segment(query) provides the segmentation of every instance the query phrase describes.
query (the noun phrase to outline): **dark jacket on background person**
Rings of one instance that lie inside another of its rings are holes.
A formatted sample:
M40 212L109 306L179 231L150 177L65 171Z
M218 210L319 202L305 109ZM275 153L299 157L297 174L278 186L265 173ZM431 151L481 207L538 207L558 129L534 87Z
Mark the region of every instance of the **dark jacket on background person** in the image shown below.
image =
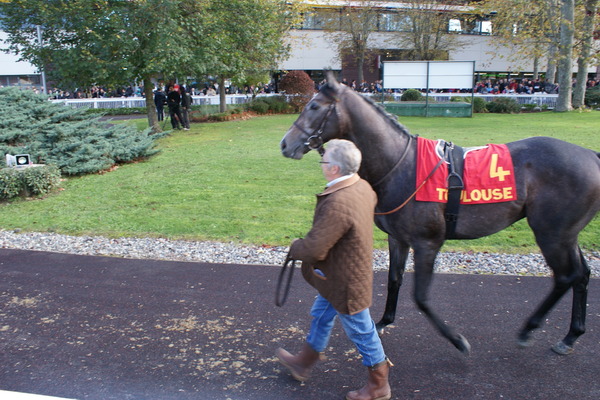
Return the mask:
M338 312L351 315L370 307L372 300L373 273L372 266L373 232L374 210L377 200L376 194L368 183L356 174L350 178L333 185L317 196L317 201L312 228L303 239L299 239L293 242L290 248L290 257L302 261L302 272L305 279L311 286L315 287L322 296L329 301ZM325 276L320 276L319 271Z
M171 90L167 95L167 104L170 109L178 109L180 105L181 101L181 96L177 90Z

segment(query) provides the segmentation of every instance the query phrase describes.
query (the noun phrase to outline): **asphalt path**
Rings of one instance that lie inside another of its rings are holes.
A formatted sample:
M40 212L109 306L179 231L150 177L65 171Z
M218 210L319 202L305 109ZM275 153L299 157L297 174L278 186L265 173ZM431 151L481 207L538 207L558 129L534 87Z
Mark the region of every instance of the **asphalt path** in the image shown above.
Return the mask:
M299 349L306 335L314 292L296 272L287 304L279 309L274 304L274 291L279 268L272 266L235 265L139 260L0 249L0 390L76 399L149 399L158 400L215 399L248 400L343 399L346 392L363 386L367 375L353 346L337 323L325 359L316 366L312 379L304 384L294 381L276 361L274 351L280 345L293 352ZM594 278L590 284L587 333L579 339L574 355L558 356L549 349L568 332L571 297L563 299L550 314L546 324L536 335L536 342L527 349L517 348L516 335L520 326L551 287L551 278L504 276L437 274L431 292L433 307L472 343L472 355L466 358L439 335L414 306L411 297L413 274L407 274L400 298L397 321L381 336L388 356L393 362L390 379L394 399L527 399L600 399L600 281ZM376 272L373 317L379 319L385 300L386 272Z

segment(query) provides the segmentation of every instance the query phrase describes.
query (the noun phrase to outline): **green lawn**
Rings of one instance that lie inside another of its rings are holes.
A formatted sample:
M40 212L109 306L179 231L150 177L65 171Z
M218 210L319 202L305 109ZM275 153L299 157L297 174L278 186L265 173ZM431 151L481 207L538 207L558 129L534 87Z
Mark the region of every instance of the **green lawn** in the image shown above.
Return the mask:
M298 115L279 115L240 121L192 125L191 131L178 131L158 142L162 152L147 161L122 166L108 173L66 179L63 183L63 190L41 199L11 201L0 205L0 228L30 231L50 231L78 235L161 237L197 240L210 240L273 245L287 245L292 238L302 236L310 227L316 193L322 190L324 183L318 164L318 155L313 151L299 161L286 159L279 153L279 141ZM600 112L575 113L565 114L544 113L512 115L477 114L472 118L436 118L404 117L400 120L414 133L429 138L443 138L464 146L504 142L538 135L553 136L599 151L598 130L600 126ZM449 241L444 250L467 250L513 252L531 251L534 247L533 238L525 222L521 222L496 235L472 241ZM600 249L600 218L596 217L581 235L581 243L588 249ZM378 231L376 237L377 247L385 247L385 235ZM133 122L142 127L147 123L144 119Z

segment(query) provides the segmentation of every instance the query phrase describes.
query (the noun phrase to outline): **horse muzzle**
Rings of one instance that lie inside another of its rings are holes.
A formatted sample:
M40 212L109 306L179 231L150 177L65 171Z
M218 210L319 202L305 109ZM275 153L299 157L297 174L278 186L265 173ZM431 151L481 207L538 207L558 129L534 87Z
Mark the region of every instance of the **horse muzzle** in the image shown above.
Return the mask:
M280 146L282 154L285 157L299 160L311 149L303 143L295 143L292 145L289 144L285 138L280 142Z

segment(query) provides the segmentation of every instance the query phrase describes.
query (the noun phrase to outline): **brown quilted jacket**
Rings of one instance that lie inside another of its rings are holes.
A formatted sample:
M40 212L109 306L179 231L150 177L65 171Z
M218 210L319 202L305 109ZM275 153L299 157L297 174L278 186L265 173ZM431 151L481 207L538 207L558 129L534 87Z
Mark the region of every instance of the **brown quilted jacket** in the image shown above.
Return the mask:
M374 209L377 201L377 196L368 183L355 174L353 177L333 185L317 196L317 202L312 227L305 238L294 241L290 249L290 257L302 261L302 272L306 281L318 290L321 295L329 301L338 312L345 314L355 314L369 307L372 301L373 270L372 265ZM320 270L325 277L321 276L316 270Z

